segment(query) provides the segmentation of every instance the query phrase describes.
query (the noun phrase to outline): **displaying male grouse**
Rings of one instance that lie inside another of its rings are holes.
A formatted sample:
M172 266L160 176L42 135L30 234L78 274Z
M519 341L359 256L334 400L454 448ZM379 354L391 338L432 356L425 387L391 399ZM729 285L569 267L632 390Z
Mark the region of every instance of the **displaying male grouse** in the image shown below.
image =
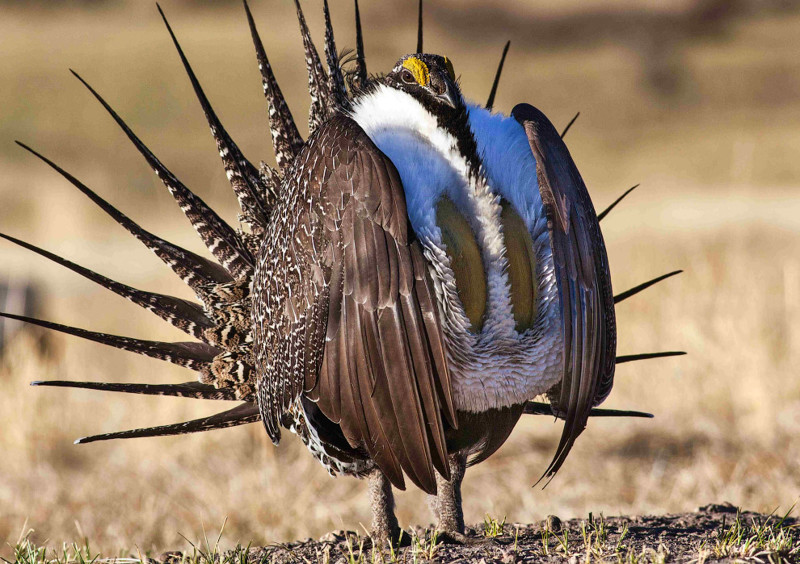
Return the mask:
M323 68L297 3L312 96L309 141L303 142L279 88L245 3L266 94L278 170L249 163L219 122L174 36L175 44L205 113L250 231L235 231L167 170L88 83L88 87L136 145L181 206L217 261L212 262L147 232L69 174L34 151L167 263L195 292L201 304L131 288L12 237L2 236L45 256L143 306L197 339L186 343L160 343L102 334L34 319L5 315L186 366L200 373L200 381L181 384L121 384L51 381L37 384L224 400L242 400L239 406L214 416L180 424L87 437L77 442L186 433L262 421L273 442L279 443L282 427L293 430L330 472L370 477L376 538L397 539L391 487L404 488L406 479L433 495L439 530L460 541L464 532L460 487L466 466L486 459L504 443L523 413L550 413L566 421L561 439L545 477L558 471L591 414L646 415L592 409L610 393L616 362L676 353L617 358L614 304L605 245L591 199L562 139L543 113L528 104L517 105L508 117L464 101L452 64L446 57L422 53L421 28L417 53L402 57L388 75L367 75L356 3L357 45L355 70L345 76L340 66L325 2L327 73ZM665 277L658 278L615 298L623 299ZM528 401L546 393L549 404Z

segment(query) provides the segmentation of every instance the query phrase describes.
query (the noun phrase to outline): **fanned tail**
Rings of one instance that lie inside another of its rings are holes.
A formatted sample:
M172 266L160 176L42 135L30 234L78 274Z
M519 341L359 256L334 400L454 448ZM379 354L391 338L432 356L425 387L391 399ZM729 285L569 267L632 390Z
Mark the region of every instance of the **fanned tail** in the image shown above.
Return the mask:
M82 183L50 160L18 140L17 144L42 160L87 196L117 222L144 244L175 272L198 296L202 301L208 298L208 289L212 286L234 282L232 276L221 266L198 255L166 241L145 230L111 205Z
M217 348L200 342L180 342L174 343L143 340L91 331L61 324L29 317L0 312L0 316L28 323L85 339L123 350L162 360L194 370L204 374L209 374L214 357L222 351Z
M173 196L207 247L225 269L236 279L252 276L254 259L239 235L226 223L201 199L184 185L163 165L101 96L82 78L72 70L75 76L88 89L107 111L133 143Z
M0 233L0 237L40 255L75 272L150 311L174 326L199 339L204 340L204 330L215 326L214 321L208 317L200 306L194 303L175 297L139 290L115 281L43 249L10 236Z
M216 113L213 109L185 55L161 7L157 5L160 13L170 35L206 117L224 166L228 178L235 193L247 221L253 226L256 232L262 231L268 220L269 212L264 196L266 190L265 186L260 185L259 171L248 161L222 125Z
M246 0L243 1L262 79L264 93L268 103L270 130L276 159L279 171L284 174L302 147L303 141L295 123L292 115L272 70L260 37L257 31L253 17ZM273 199L277 199L278 193L272 193ZM273 191L276 192L276 188L273 184Z
M86 382L53 380L54 381L31 381L32 386L62 387L147 395L168 396L212 400L237 400L234 390L228 388L219 388L198 382L189 382L177 384L137 384L98 382Z
M329 103L331 99L327 76L323 68L317 51L313 43L299 0L295 0L296 10L305 52L305 56L309 79L309 92L311 100L311 105L309 115L309 134L313 133L320 125L330 117L332 108Z
M86 437L76 440L74 444L84 444L105 440L176 435L201 432L231 427L255 422L260 420L258 409L255 403L246 402L232 409L211 416L175 424L117 432Z

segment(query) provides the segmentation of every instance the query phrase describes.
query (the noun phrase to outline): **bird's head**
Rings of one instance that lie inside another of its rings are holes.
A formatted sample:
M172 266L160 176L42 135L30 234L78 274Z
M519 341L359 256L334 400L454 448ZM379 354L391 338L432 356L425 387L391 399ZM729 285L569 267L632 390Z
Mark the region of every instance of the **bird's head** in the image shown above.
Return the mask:
M430 54L411 54L401 58L389 74L385 76L384 81L389 86L405 92L413 97L431 111L437 115L449 114L463 110L464 102L459 88L456 81L453 65L447 57Z

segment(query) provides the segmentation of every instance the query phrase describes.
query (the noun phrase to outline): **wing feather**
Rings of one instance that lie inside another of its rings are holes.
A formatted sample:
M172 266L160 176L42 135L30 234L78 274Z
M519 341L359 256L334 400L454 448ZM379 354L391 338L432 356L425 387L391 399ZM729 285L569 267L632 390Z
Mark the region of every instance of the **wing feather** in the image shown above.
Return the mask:
M601 403L611 389L615 367L616 333L613 296L606 252L596 213L581 177L563 141L548 119L537 109L527 104L518 104L511 113L523 127L536 161L539 188L548 220L560 304L563 345L562 379L552 398L556 413L565 419L565 426L555 455L543 477L551 477L558 471L577 438L583 430L593 407Z
M296 208L281 211L293 219L282 236L291 243L292 251L281 256L274 272L296 272L287 278L289 287L285 296L263 295L270 287L269 272L257 269L254 290L265 298L255 300L256 319L268 319L267 310L257 311L264 303L280 315L290 303L309 303L292 321L284 314L283 326L268 339L266 330L257 326L255 331L261 415L272 435L271 421L279 421L282 413L274 396L287 387L286 381L302 377L307 395L330 421L339 424L350 446L367 454L397 487L404 488L404 475L429 494L436 491L435 471L449 477L444 434L445 424L456 425L445 350L432 285L419 242L410 234L403 187L396 168L351 118L338 115L321 124L295 162L307 164L305 169L293 170L289 190L299 190ZM281 373L270 362L296 346L288 341L298 339L292 325L299 319L306 324L315 306L325 310L324 330L303 332L305 350L325 350L318 368L286 366ZM271 264L272 256L261 257L258 265ZM322 272L323 276L311 276L310 272Z

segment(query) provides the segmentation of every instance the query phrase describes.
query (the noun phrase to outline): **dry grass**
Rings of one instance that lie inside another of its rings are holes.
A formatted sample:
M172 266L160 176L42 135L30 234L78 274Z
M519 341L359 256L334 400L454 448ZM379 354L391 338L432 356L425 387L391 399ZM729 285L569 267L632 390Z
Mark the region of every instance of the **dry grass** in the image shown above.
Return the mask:
M677 267L686 273L618 307L621 354L671 348L689 350L689 357L622 365L608 406L655 412L655 421L593 420L557 479L545 490L531 488L551 456L560 427L546 418L525 420L497 456L467 473L464 495L468 522L481 522L487 513L516 522L559 516L684 511L710 501L727 500L754 510L788 509L800 495L800 212L800 53L796 41L800 20L798 13L731 18L708 35L665 26L670 58L652 56L638 27L611 37L560 42L550 50L525 33L527 22L572 21L553 4L539 12L527 12L521 0L496 18L511 23L502 36L483 37L464 15L448 26L442 9L434 11L427 30L428 46L453 57L468 95L484 98L503 39L514 41L496 107L506 111L518 100L532 101L561 125L577 110L584 112L567 139L599 208L636 181L644 186L604 221L615 286L620 290ZM0 368L0 541L15 542L26 520L38 545L88 537L105 554L178 548L227 522L226 541L259 544L319 534L368 522L365 485L353 479L332 480L290 436L275 450L258 425L199 436L73 446L76 436L208 414L213 406L177 399L113 397L91 392L31 389L26 382L44 378L132 381L181 381L184 371L71 339L56 338L52 357L41 358L24 335L9 347ZM186 294L159 263L62 182L11 144L16 137L32 142L153 230L193 249L201 248L189 227L120 134L64 70L73 65L98 87L174 170L232 222L235 210L205 125L154 10L126 3L87 12L37 11L4 6L0 26L0 77L0 229L54 250L113 277L148 289ZM252 159L268 156L264 106L242 14L236 5L212 10L167 3L165 7L220 116ZM34 278L47 292L47 317L101 330L154 338L180 338L156 319L53 265L3 243L1 275ZM291 8L254 2L255 12L286 94L302 100L304 82ZM363 1L372 69L383 69L413 44L412 15L393 2L382 10ZM398 497L398 516L404 525L430 522L423 494L413 490ZM351 36L350 8L334 4L335 23ZM679 87L665 90L650 78L663 71ZM642 10L657 23L671 13Z

